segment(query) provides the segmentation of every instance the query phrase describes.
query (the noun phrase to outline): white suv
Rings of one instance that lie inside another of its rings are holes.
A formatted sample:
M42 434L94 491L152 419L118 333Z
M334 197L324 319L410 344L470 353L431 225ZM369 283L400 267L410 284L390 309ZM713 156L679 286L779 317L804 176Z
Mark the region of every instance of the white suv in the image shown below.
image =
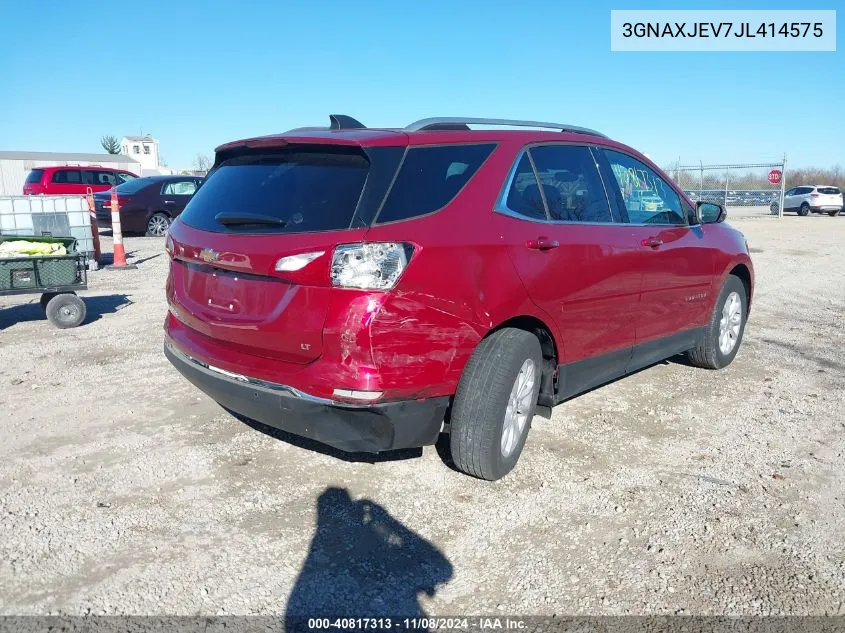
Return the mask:
M831 217L839 214L843 206L843 194L837 186L800 186L789 189L784 194L784 211L795 211L801 216L806 216L812 213L828 213ZM770 207L773 214L778 214L778 202L773 202Z

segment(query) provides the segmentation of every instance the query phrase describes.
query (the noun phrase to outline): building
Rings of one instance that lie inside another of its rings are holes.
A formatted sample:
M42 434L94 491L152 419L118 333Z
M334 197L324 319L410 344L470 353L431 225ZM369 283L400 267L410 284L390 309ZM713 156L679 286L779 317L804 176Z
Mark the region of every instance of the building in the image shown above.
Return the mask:
M93 166L106 167L128 171L140 176L142 171L140 163L130 157L118 154L69 153L49 152L13 151L0 151L0 195L22 195L23 187L27 176L32 168L47 166Z
M121 139L121 153L137 161L141 166L142 171L146 171L156 173L160 173L160 164L159 141L148 135L143 136L126 136Z

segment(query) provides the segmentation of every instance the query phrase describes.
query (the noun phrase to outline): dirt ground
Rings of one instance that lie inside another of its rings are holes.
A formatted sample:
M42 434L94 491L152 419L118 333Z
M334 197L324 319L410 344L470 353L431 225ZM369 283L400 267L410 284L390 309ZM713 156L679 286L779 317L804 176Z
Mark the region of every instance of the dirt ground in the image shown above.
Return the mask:
M306 614L326 608L344 615L415 614L845 614L845 217L735 220L751 242L758 286L743 346L735 362L720 373L667 361L556 407L552 421L536 419L517 470L496 484L474 480L445 466L435 447L370 462L339 457L234 419L177 374L161 354L166 260L160 238L129 238L126 242L137 270L91 273L87 324L64 332L51 327L30 297L0 300L0 614Z

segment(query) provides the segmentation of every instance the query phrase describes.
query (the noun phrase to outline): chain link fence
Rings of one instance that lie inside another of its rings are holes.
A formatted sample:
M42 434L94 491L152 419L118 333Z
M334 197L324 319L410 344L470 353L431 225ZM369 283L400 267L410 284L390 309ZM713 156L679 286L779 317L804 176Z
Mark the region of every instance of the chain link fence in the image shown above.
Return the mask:
M713 202L724 206L728 212L728 217L747 217L778 216L782 205L786 166L784 161L772 163L721 165L673 166L666 170L694 201Z

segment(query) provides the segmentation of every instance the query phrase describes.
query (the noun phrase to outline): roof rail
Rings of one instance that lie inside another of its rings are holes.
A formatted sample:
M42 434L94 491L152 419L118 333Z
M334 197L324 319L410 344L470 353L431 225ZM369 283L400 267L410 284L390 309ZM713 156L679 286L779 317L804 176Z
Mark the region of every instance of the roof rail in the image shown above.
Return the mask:
M418 120L403 128L407 131L438 130L451 129L468 129L468 124L526 127L556 129L562 132L569 132L586 134L603 137L607 136L592 129L571 125L536 121L501 119L454 117L437 117Z
M287 134L295 132L312 131L344 130L347 129L365 129L367 127L352 117L340 114L329 114L330 122L330 127L301 127L288 130L283 134Z

